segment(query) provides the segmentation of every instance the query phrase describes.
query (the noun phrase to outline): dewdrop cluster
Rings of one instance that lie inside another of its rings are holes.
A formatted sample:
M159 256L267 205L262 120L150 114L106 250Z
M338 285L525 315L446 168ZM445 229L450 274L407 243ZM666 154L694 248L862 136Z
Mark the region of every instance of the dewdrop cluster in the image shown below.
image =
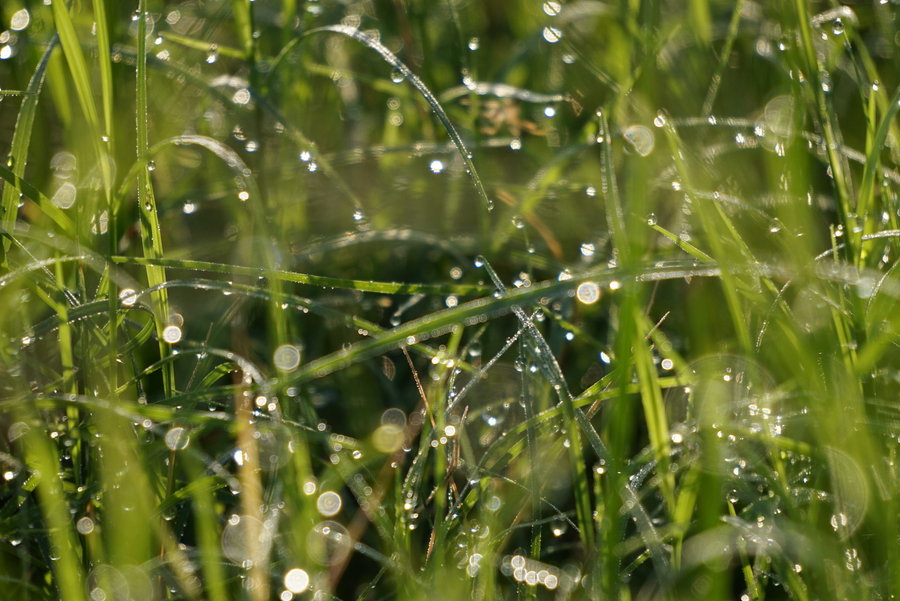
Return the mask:
M531 586L541 585L550 590L554 590L559 586L560 580L559 570L555 567L526 557L522 555L513 555L502 558L501 571L504 575L511 576L518 582Z

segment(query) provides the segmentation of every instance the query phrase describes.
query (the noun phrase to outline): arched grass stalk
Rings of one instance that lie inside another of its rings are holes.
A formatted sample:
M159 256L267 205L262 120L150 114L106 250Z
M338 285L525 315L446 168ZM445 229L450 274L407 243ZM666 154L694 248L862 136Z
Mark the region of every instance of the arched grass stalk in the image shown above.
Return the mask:
M492 211L494 204L488 196L473 160L473 155L467 147L459 133L440 103L425 83L388 49L376 39L356 28L340 25L333 25L310 30L307 35L322 32L329 32L338 33L357 40L373 50L402 75L404 79L410 82L423 97L446 130L465 164L469 175L478 194L488 211Z

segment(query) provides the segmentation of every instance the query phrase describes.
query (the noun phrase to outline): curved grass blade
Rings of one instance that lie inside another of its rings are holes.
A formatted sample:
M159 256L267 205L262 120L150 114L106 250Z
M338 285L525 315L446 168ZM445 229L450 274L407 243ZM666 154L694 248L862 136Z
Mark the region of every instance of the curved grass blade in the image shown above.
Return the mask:
M65 233L74 239L76 236L74 222L46 196L35 187L4 165L0 164L0 177L9 184L3 188L12 190L15 199L14 190L17 190L37 203L41 210ZM14 226L16 212L12 212ZM10 230L4 227L8 235Z
M113 256L111 261L122 264L154 265L161 267L235 275L245 275L268 278L274 280L327 288L335 288L387 294L425 294L444 295L449 294L466 295L486 293L485 287L478 285L456 284L425 284L367 281L314 275L281 270L240 266L195 260L117 256Z
M14 129L9 157L12 169L11 173L18 179L24 176L33 124L41 91L50 57L58 42L58 35L54 35L51 39L28 83ZM26 192L18 185L14 184L4 175L9 185L4 186L0 211L0 225L7 231L12 231L17 215L18 196L15 191ZM5 255L9 248L10 240L4 238L0 252L0 263L6 264ZM35 200L35 196L29 195Z
M867 226L875 221L867 219L874 197L875 176L878 169L880 155L891 127L900 108L900 86L898 86L888 105L888 109L885 113L872 141L872 149L866 158L864 169L857 202L858 214L864 219ZM865 227L857 235L861 236L867 233ZM860 260L863 254L860 253Z
M421 79L417 76L398 58L393 53L377 40L356 28L342 25L331 25L310 30L305 35L323 32L338 33L354 39L362 43L380 55L391 67L395 69L416 88L429 105L444 127L462 158L476 190L489 212L493 209L493 202L489 198L473 161L473 155L466 146L460 135L438 100Z

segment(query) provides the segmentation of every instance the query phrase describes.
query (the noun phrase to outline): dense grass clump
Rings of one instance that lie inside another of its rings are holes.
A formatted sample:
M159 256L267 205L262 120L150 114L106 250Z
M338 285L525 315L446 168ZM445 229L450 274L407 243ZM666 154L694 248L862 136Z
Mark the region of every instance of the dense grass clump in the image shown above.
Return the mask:
M898 452L900 441L900 224L900 9L894 0L862 2L715 0L548 1L494 0L73 1L4 0L0 8L0 164L0 597L19 600L358 600L495 599L888 601L900 591Z

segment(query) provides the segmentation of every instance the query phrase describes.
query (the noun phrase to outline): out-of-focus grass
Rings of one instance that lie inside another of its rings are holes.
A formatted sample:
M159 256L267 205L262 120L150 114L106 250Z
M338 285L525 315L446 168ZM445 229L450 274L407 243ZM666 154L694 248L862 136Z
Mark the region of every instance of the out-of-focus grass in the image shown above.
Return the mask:
M66 3L12 0L0 6L0 138L10 159L1 165L3 249L0 279L0 578L10 599L229 599L629 599L891 599L900 586L898 547L898 273L900 147L896 3L691 2L358 1Z

